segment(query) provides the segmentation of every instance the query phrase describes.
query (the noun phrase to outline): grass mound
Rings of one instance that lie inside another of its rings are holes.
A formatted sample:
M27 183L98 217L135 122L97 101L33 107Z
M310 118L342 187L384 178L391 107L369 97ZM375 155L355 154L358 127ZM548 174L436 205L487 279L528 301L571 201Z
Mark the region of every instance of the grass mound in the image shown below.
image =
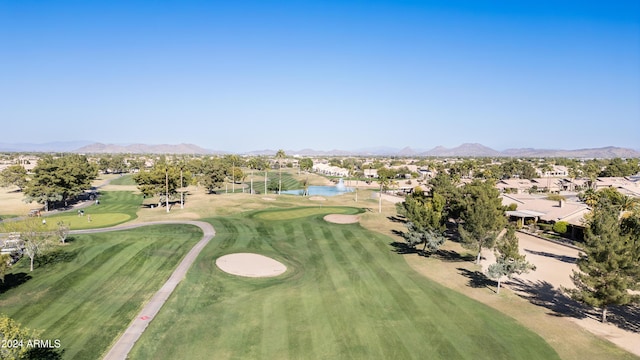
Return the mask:
M338 225L327 223L319 215L338 212L355 213L359 209L312 207L260 212L213 219L217 236L203 251L186 278L147 329L130 354L131 359L217 358L252 358L279 359L296 358L403 359L417 358L554 359L558 355L540 337L499 312L428 280L411 270L401 256L393 252L389 237L369 231L358 225ZM215 266L215 258L234 252L252 252L271 257L285 264L290 271L278 278L254 280L225 274Z
M341 214L354 215L363 212L363 210L358 208L348 207L335 206L331 207L300 207L285 209L260 211L253 214L252 217L264 220L278 221L279 220L290 220L304 218L316 215Z

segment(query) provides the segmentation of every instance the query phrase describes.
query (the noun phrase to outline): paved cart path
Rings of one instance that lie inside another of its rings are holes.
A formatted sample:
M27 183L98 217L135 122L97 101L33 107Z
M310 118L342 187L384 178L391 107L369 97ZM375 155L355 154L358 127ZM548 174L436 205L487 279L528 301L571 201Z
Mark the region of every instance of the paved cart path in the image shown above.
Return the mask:
M83 234L98 233L116 231L136 228L144 226L166 224L187 224L197 226L204 231L203 237L186 255L162 287L156 293L136 316L122 335L113 345L103 359L108 360L117 360L126 359L129 353L148 325L154 318L176 287L182 280L185 277L186 273L206 244L215 236L215 231L212 225L208 223L200 221L159 221L97 229L77 230L69 232L72 234Z

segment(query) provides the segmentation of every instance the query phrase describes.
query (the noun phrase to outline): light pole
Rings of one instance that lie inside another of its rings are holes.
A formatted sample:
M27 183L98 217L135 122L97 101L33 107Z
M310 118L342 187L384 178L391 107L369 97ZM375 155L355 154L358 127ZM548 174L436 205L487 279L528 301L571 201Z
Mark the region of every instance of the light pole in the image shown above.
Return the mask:
M181 177L180 178L181 196L181 209L184 209L184 198L183 181L183 170L181 167L181 171L180 173Z
M168 213L170 212L169 205L168 180L168 167L166 167L165 170L165 176L166 194L166 212Z

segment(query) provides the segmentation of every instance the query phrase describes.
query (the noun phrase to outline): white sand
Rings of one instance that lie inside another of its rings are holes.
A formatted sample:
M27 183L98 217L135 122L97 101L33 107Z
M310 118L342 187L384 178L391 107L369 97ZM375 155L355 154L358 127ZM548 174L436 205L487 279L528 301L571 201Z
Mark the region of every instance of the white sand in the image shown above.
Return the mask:
M359 220L359 216L355 215L333 214L329 214L324 217L324 220L328 222L340 224L348 224L357 223Z
M277 276L285 272L287 268L285 265L271 258L262 255L250 253L236 253L223 256L216 260L216 264L221 270L234 275L249 277L272 277Z

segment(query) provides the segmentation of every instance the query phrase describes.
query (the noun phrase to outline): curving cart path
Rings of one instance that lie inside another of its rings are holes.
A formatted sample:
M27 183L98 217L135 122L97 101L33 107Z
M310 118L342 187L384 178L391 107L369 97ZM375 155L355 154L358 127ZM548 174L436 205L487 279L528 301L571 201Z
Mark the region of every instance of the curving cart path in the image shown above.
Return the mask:
M187 224L197 226L202 229L204 234L202 238L186 255L165 283L141 310L122 335L112 346L108 353L104 357L105 360L117 360L126 359L128 354L142 334L148 325L154 318L176 287L182 280L188 270L204 247L215 235L215 231L212 225L208 223L200 221L158 221L97 229L77 230L69 232L72 234L81 234L98 233L114 231L137 228L144 226L166 224Z

